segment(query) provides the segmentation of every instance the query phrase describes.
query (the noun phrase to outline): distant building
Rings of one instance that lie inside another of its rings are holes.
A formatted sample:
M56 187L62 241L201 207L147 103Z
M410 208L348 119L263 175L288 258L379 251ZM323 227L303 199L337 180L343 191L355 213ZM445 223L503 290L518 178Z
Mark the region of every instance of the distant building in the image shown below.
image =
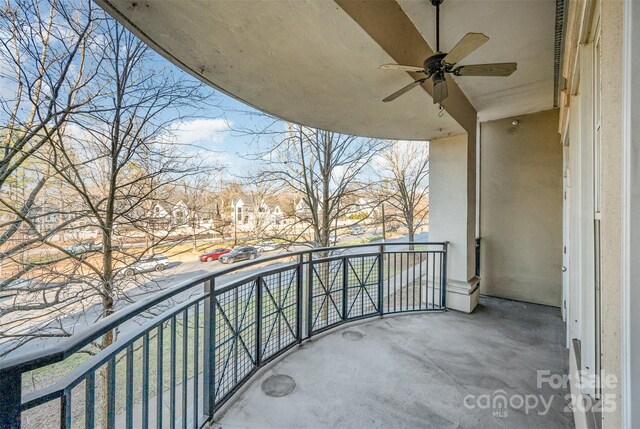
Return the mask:
M284 213L279 204L269 204L263 200L258 200L246 195L242 195L232 200L232 222L237 225L246 229L265 228L280 225L285 219Z

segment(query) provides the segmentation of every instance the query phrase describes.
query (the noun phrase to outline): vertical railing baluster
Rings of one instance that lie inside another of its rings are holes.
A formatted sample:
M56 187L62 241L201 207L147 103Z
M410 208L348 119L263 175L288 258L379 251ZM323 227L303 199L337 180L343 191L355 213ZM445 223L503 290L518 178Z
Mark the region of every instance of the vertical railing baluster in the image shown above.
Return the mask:
M164 337L163 333L164 329L164 321L158 326L157 341L157 352L156 375L157 392L156 401L157 429L162 429L163 425L163 371L164 359L163 355Z
M296 335L297 341L299 345L302 343L303 334L302 333L303 304L303 280L304 254L300 254L298 257L298 264L296 268Z
M419 309L422 309L422 295L423 289L422 282L423 276L422 278L423 268L423 259L424 253L420 253L419 256L419 277L418 284L419 290ZM425 295L426 298L429 295Z
M260 366L262 361L262 277L258 276L256 280L256 287L255 292L256 296L255 301L255 327L256 331L255 336L255 364L256 368ZM237 342L236 347L237 349Z
M133 429L133 345L129 344L126 350L126 382L125 405L125 425L127 429Z
M187 391L188 369L188 307L183 312L183 328L182 332L183 336L182 347L182 408L182 428L187 429Z
M204 302L204 327L203 350L203 413L209 421L213 420L215 405L215 324L216 323L215 306L216 299L215 294L215 278L213 277L204 282L204 289L207 297Z
M385 270L386 276L386 309L389 310L391 309L390 299L391 293L390 294L391 288L391 279L390 272L391 274L390 263L391 258L390 254L386 254L387 269Z
M87 375L85 379L85 429L94 429L95 413L95 372L91 370Z
M412 290L412 310L416 310L415 299L416 279L416 262L415 264L416 258L416 253L415 248L414 248L412 256L413 256L413 263Z
M142 338L142 429L148 429L149 415L149 334L147 331Z
M116 367L115 356L112 356L108 362L107 367L107 428L111 429L115 428L115 401Z
M171 362L170 371L170 401L169 408L170 420L169 425L171 429L175 429L176 411L176 360L177 352L176 348L177 326L176 316L172 316L170 324L170 364Z
M404 266L405 266L404 262L404 258L405 254L404 253L400 253L400 272L399 276L400 276L399 280L400 284L400 301L399 303L400 311L404 310L403 309L403 278Z
M349 288L348 283L348 268L347 264L349 259L345 256L342 261L343 265L343 288L342 293L343 291L342 302L342 320L345 321L347 320L347 297ZM328 308L329 300L326 301ZM329 324L327 318L327 325Z
M432 283L431 288L431 308L434 309L436 308L435 303L435 285L436 284ZM426 274L427 289L429 286L429 257L430 255L428 253L427 258L427 276ZM434 262L431 268L432 274L435 270L435 262ZM436 254L432 253L432 259L435 261L435 255Z
M444 252L441 257L443 262L442 263L442 267L441 294L441 308L444 309L446 308L446 293L447 271L447 260L448 246L448 242L446 242L443 247Z
M312 334L313 320L312 322L313 314L313 273L314 269L313 264L313 254L309 252L308 267L308 299L307 322L307 338L311 338Z
M60 429L71 429L72 421L71 422L72 417L71 406L71 389L64 389L64 393L61 397L60 404L61 408L60 412L61 416L60 421Z
M193 427L194 429L198 427L199 398L199 318L200 302L196 302L194 310L194 350L193 348L194 356L194 370L193 393Z
M432 284L435 292L436 282L435 284L436 278L435 276L436 272L436 255L439 255L439 253L435 252L432 255ZM433 303L434 309L435 307L435 297ZM441 269L440 271L440 276L441 274ZM440 298L441 300L441 295Z
M397 288L397 253L394 253L394 260L393 264L394 270L393 282L394 284L393 289L394 293L393 304L393 310L395 313L396 309L398 295Z
M378 304L378 312L380 316L383 316L384 312L383 308L384 298L384 244L379 245L378 264L378 294L377 298Z

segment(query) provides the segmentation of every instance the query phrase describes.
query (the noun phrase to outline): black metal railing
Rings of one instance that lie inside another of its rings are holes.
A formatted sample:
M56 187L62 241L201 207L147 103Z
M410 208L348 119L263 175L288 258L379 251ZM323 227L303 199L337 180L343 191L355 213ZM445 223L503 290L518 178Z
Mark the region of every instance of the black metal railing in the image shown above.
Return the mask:
M201 428L213 419L214 413L263 365L312 336L350 321L392 313L444 310L446 294L447 243L387 243L379 245L345 246L280 254L229 267L177 285L127 307L84 331L63 340L52 347L0 362L0 428L50 427ZM108 332L119 332L114 343L101 350L91 350L92 344ZM46 373L61 374L56 380L43 386L33 382ZM242 276L229 283L228 277Z

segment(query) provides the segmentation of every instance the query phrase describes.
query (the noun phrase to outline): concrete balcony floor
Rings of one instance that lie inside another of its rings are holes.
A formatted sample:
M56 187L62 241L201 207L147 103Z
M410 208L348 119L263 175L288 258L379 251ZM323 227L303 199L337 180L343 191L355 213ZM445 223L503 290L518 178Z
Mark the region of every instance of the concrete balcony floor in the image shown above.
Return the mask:
M567 352L564 346L564 328L559 309L492 298L482 298L476 311L471 315L454 312L392 316L346 326L314 339L263 370L213 424L215 428L555 428L573 427L573 416L567 409L567 388L552 389L547 382L537 387L537 371L547 371L551 374L568 374ZM261 383L274 374L287 374L295 380L295 388L288 396L272 397L264 393ZM534 403L533 397L551 404L547 413L542 402L527 411L520 399ZM500 395L510 401L506 408L487 407ZM362 338L357 340L353 332L362 333Z

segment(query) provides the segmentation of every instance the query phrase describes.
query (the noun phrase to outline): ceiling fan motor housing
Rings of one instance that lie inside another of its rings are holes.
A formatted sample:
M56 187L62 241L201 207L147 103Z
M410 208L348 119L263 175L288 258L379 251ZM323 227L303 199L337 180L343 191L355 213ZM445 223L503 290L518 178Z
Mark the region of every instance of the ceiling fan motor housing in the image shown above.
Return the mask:
M444 68L443 59L446 57L447 53L436 53L430 57L425 60L424 65L425 70L428 75L433 75L445 72Z

